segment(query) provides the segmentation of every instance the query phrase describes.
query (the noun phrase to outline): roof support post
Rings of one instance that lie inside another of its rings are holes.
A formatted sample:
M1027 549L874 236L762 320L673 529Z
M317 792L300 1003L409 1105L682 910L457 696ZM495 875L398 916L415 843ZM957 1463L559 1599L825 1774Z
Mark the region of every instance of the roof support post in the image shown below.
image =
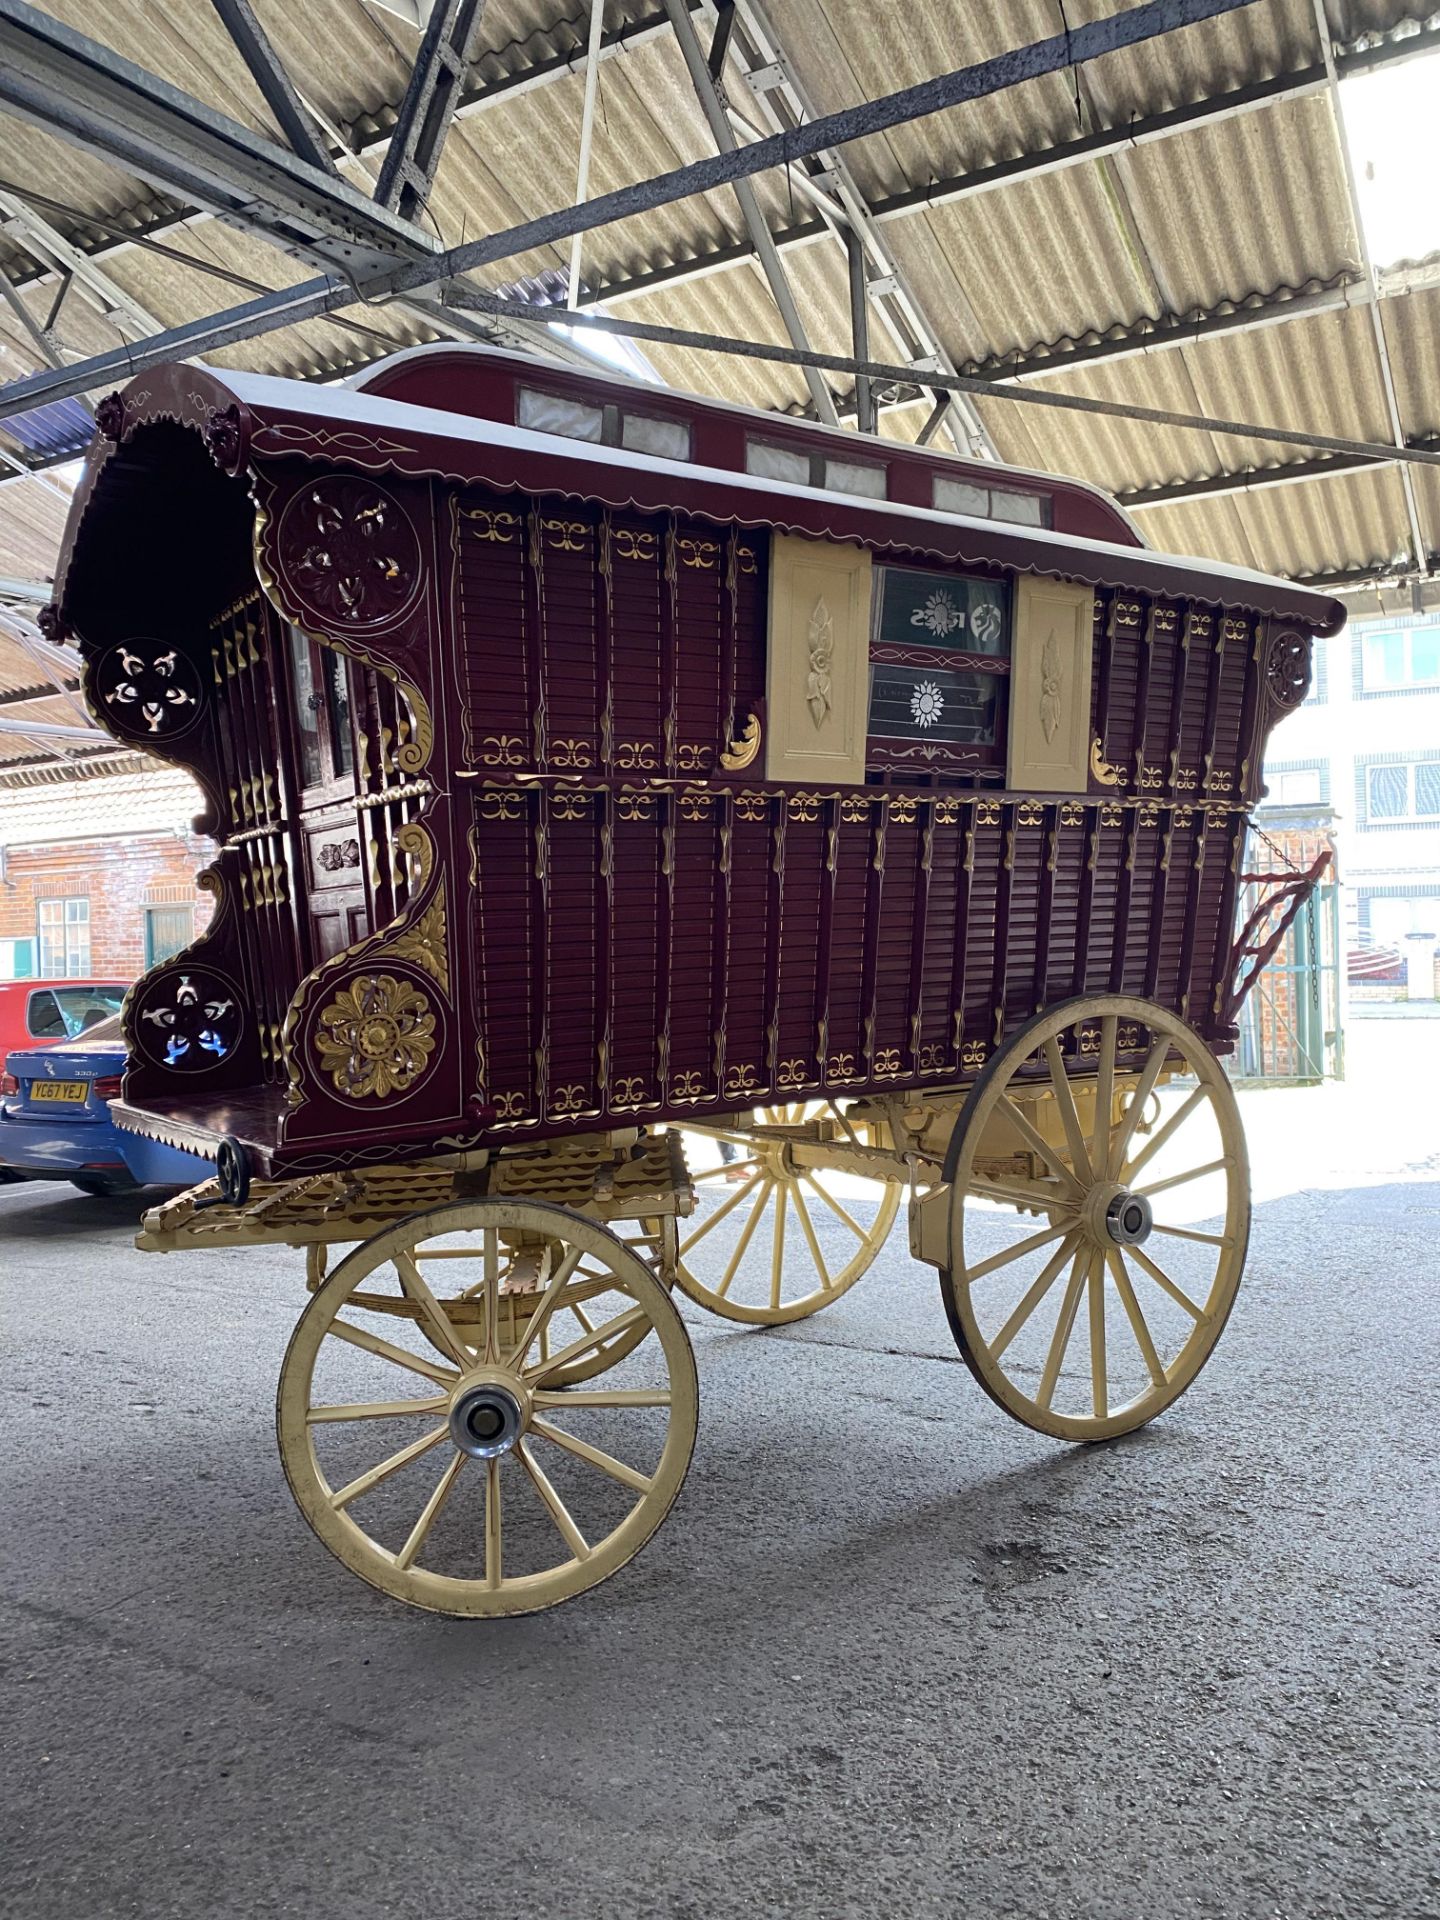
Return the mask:
M258 21L249 0L211 0L216 11L249 70L275 120L295 154L323 171L336 172L330 152L313 120L307 112L263 28Z
M581 204L586 197L599 73L598 51L603 29L604 0L591 0L584 95L576 180L575 204ZM579 303L584 235L578 232L572 238L566 304L573 311Z
M776 247L750 179L735 179L732 184L761 267L793 347L808 351L808 340ZM727 154L735 151L738 144L684 0L664 0L695 92L706 116L717 151ZM807 367L803 373L820 420L837 427L840 421L828 385L816 369Z
M844 235L848 261L852 346L853 357L859 362L870 358L868 315L867 272L864 244L858 233L851 229ZM856 424L859 432L869 434L876 432L878 425L872 384L867 376L857 375L855 387Z
M386 151L376 189L376 202L413 221L427 204L487 0L434 0L407 89Z

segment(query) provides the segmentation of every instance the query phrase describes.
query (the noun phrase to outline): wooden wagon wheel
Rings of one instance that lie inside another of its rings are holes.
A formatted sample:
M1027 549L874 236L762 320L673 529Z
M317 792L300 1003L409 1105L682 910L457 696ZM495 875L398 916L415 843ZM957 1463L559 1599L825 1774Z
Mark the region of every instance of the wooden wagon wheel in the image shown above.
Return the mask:
M706 1129L707 1134L740 1150L739 1160L694 1175L696 1183L712 1193L728 1176L739 1181L734 1191L681 1227L675 1280L687 1297L723 1317L748 1324L777 1325L807 1317L841 1297L869 1268L883 1246L897 1214L903 1183L894 1179L875 1182L880 1189L874 1220L862 1224L836 1195L834 1176L825 1170L797 1167L784 1137L736 1130ZM849 1122L832 1101L808 1107L803 1103L755 1109L759 1127L793 1126L828 1106L857 1144L870 1142L866 1124ZM832 1244L828 1251L817 1228L818 1219Z
M685 1477L697 1425L698 1385L688 1335L668 1294L640 1257L601 1226L545 1202L496 1199L463 1202L412 1216L357 1247L311 1297L282 1363L276 1426L284 1469L298 1504L320 1539L353 1571L385 1593L431 1611L471 1617L522 1613L545 1608L595 1585L633 1557L665 1517ZM520 1308L499 1289L507 1249L539 1241L564 1249L539 1291ZM605 1348L617 1349L633 1331L639 1338L608 1368L604 1386L561 1385L567 1366ZM578 1301L586 1306L593 1330L541 1356L542 1336L566 1305Z
M527 1296L537 1296L565 1253L564 1242L553 1240L524 1243L517 1236L502 1243L500 1251L502 1319L524 1313ZM555 1370L553 1385L572 1386L594 1378L626 1357L646 1336L645 1326L633 1325ZM542 1324L539 1336L539 1358L546 1361L579 1334L594 1332L594 1322L580 1299L567 1292L553 1315ZM675 1220L671 1216L620 1237L666 1275L673 1267ZM313 1295L325 1281L331 1248L325 1243L316 1243L306 1247L306 1287ZM417 1324L432 1350L448 1360L450 1351L423 1317ZM474 1282L461 1297L474 1301L483 1290L484 1280Z
M945 1174L951 1185L950 1265L941 1275L943 1298L960 1351L982 1387L1015 1418L1044 1433L1083 1442L1132 1431L1174 1402L1199 1372L1223 1330L1240 1282L1249 1232L1249 1173L1242 1129L1231 1084L1204 1042L1187 1023L1154 1004L1121 995L1070 1000L1032 1020L989 1064L974 1087L954 1131ZM1155 1093L1162 1072L1176 1082Z

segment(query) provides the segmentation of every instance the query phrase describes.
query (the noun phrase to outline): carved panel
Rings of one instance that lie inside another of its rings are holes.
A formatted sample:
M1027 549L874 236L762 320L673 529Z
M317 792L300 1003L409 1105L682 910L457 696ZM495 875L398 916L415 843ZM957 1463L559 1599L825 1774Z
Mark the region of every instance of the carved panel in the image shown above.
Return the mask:
M327 475L295 494L283 512L277 534L278 559L288 591L322 631L340 634L390 626L406 612L420 591L420 547L408 514L390 494L371 481L343 475Z
M1012 788L1062 793L1086 792L1091 760L1090 722L1094 592L1088 587L1025 575L1018 582L1012 666L1008 782Z
M871 580L871 555L854 547L776 535L772 546L767 704L770 721L764 759L768 778L860 782L864 780Z

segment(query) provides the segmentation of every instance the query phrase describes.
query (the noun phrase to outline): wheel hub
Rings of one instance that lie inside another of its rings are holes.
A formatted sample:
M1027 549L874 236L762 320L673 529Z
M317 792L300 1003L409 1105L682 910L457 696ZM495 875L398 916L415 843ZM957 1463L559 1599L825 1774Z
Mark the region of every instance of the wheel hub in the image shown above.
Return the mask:
M511 1387L497 1380L481 1379L461 1386L453 1399L448 1418L450 1433L457 1448L473 1457L496 1458L511 1450L523 1434L526 1424L526 1410Z
M1149 1201L1143 1195L1122 1190L1111 1198L1106 1208L1104 1222L1106 1234L1113 1243L1120 1246L1140 1245L1149 1237L1153 1228L1153 1211Z

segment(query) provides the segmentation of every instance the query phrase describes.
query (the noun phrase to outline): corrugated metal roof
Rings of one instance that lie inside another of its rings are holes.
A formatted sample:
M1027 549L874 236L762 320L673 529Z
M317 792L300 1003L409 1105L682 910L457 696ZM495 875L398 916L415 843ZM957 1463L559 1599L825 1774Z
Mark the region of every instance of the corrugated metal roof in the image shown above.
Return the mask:
M959 363L987 364L1172 318L1256 303L1271 311L1288 289L1353 287L1360 271L1328 96L1317 91L888 221L881 229L945 349ZM1312 0L1260 0L1228 17L1020 86L847 147L846 158L864 192L878 198L1282 75L1318 69ZM1111 400L1383 440L1390 435L1368 314L1344 309L1046 375L1046 386ZM1059 31L1055 0L1019 0L995 9L937 0L877 9L872 0L768 0L774 34L817 113L843 107ZM1389 561L1407 542L1401 481L1393 469L1150 508L1144 526L1157 543L1277 571L1322 575ZM584 81L575 72L462 117L451 132L429 214L450 244L563 205L573 189ZM262 18L301 93L333 125L371 145L343 168L354 185L370 186L419 36L361 0L312 0L303 8L261 7ZM1003 458L1067 471L1124 492L1301 459L1294 447L1039 409L983 397L978 408ZM51 0L54 14L243 124L273 133L269 114L209 0ZM659 32L603 65L589 191L596 194L703 156L713 147L672 37ZM260 241L205 218L162 235L179 259L136 248L104 255L104 272L168 326L245 297L213 269L267 288L292 283L310 270ZM8 120L0 179L62 204L46 216L82 246L102 244L101 220L132 228L165 207L155 189L32 128ZM583 277L599 284L697 258L745 239L736 201L726 189L587 235ZM396 305L303 324L213 355L219 365L324 378L434 333L429 323ZM753 262L625 299L614 311L644 320L780 343L786 336ZM590 12L583 0L490 0L475 77L493 83L581 49ZM1405 430L1414 437L1440 433L1440 290L1382 304ZM809 398L799 371L671 347L642 349L671 383L749 404L796 408ZM800 311L813 345L844 354L850 345L844 252L829 236L784 254ZM1329 15L1338 43L1391 33L1420 9L1419 0L1331 0ZM86 354L114 346L117 328L77 289L61 311L65 346ZM34 572L37 524L10 528L20 489L0 487L0 566ZM566 267L568 248L551 247L501 262L481 277L492 287ZM756 182L768 218L781 229L813 211L780 174ZM34 348L6 310L0 310L0 378L35 365ZM1428 543L1440 547L1440 476L1416 475ZM658 0L608 0L606 28L655 20ZM1132 0L1067 0L1071 29ZM926 417L922 407L886 416L885 432L910 438ZM34 271L13 235L0 242L6 272ZM899 359L900 345L874 322L872 352ZM754 119L761 112L732 70L732 97ZM26 296L43 320L54 284Z

